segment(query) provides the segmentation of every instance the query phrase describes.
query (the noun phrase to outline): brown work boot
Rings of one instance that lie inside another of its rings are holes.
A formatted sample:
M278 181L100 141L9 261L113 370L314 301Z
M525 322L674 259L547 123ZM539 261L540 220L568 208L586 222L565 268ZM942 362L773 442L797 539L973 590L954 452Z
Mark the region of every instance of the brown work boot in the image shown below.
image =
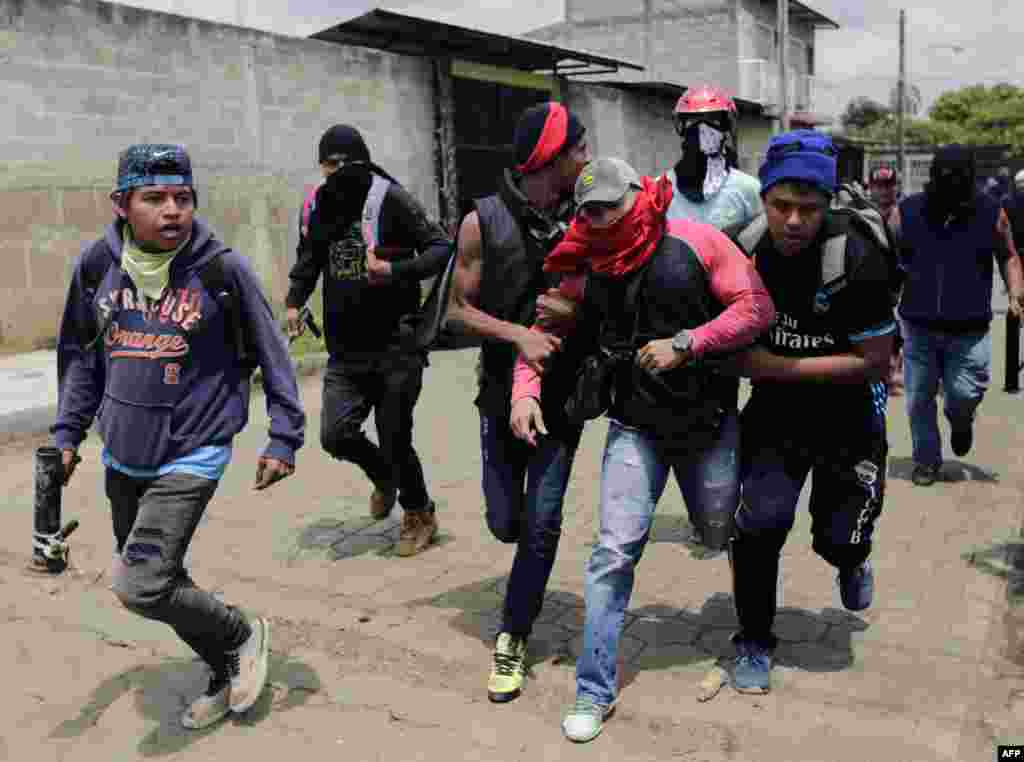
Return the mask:
M396 502L397 491L393 489L384 489L380 487L376 487L370 499L370 515L375 519L381 520L387 518L393 509Z
M412 512L406 511L403 517L400 533L400 537L396 552L400 556L412 556L424 550L431 542L437 533L438 525L431 502L429 510Z

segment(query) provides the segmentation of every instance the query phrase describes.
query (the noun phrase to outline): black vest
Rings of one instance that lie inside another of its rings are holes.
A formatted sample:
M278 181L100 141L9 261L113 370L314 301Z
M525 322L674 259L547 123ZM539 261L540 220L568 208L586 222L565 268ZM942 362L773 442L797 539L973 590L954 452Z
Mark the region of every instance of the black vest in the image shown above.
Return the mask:
M642 269L623 278L590 275L585 296L586 320L599 322L599 344L608 349L633 352L652 340L672 337L683 329L693 329L710 321L724 309L712 296L704 267L689 244L667 232L649 263ZM718 427L725 414L737 406L738 380L717 374L706 361L653 376L637 367L632 359L619 365L616 375L610 416L626 425L646 430L671 449L689 451L703 449L717 438Z
M506 172L497 194L476 200L475 204L479 220L483 254L478 308L490 315L504 321L530 327L534 321L537 297L547 288L557 286L559 277L543 273L543 263L547 254L562 238L563 228L546 220L528 206L525 199L515 186L510 174ZM510 404L513 370L518 354L517 346L507 342L483 340L481 350L481 389L476 403L491 415L506 415ZM556 383L571 362L566 352L558 354L544 379L543 405L547 422L549 410L556 413L559 405L564 404L563 383Z

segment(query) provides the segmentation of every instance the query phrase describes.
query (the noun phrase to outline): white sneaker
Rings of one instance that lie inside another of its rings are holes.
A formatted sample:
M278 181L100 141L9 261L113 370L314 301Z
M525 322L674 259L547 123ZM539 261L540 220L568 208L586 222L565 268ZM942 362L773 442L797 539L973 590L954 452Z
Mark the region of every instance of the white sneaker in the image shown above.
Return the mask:
M230 708L232 712L239 713L245 712L256 703L266 683L268 672L269 638L269 625L265 618L257 617L250 622L252 633L239 649L227 653L228 670L230 677Z
M562 725L564 735L573 742L584 743L591 741L601 733L605 719L611 714L611 707L598 704L588 697L582 696L577 698L573 707L565 716Z
M204 693L191 704L182 717L181 722L184 727L190 729L203 729L217 723L230 712L229 697L231 685L228 675L221 676L211 676L208 687Z

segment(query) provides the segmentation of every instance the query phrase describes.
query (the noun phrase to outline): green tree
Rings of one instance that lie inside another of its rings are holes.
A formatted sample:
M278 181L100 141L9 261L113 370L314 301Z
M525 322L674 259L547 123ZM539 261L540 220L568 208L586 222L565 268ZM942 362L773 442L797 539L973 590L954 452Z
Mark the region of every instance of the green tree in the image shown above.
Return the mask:
M931 121L958 128L961 132L963 142L976 145L1009 144L1013 153L1024 154L1024 89L1005 83L990 86L976 85L945 93L940 96L930 110Z
M884 105L866 96L859 96L852 99L841 117L841 124L845 130L864 130L884 120L891 115L890 109Z
M925 119L914 119L906 118L904 126L905 142L911 145L920 145L945 144L955 142L966 142L965 132L954 125ZM850 132L851 136L894 144L898 143L898 123L895 117L891 116L872 125L866 129Z

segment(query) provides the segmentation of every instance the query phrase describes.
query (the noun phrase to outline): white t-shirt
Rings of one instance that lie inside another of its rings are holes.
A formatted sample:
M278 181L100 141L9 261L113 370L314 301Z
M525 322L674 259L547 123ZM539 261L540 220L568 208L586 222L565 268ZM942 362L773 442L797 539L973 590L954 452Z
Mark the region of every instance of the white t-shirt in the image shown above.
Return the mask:
M760 193L760 183L758 179L733 168L721 189L711 198L699 203L692 202L677 189L675 170L670 170L666 173L673 185L675 191L668 213L669 219L685 219L709 224L721 230L736 225L745 225L761 213L763 209Z

